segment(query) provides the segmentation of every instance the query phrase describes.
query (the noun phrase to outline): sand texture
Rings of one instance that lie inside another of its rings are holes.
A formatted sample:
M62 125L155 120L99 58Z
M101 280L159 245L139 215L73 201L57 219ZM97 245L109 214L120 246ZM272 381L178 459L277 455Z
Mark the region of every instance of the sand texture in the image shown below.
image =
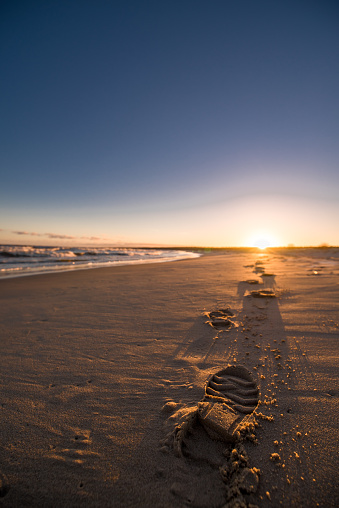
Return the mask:
M176 508L189 506L198 508L273 507L334 507L338 505L338 415L339 263L337 251L280 250L267 253L213 252L197 259L150 265L127 266L0 280L0 407L1 421L0 444L0 507L141 507Z

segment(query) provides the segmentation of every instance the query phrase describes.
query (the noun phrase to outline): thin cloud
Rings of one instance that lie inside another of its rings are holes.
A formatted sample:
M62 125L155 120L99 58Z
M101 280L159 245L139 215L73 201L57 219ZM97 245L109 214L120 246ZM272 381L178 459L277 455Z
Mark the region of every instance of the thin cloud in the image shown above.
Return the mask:
M102 239L100 237L92 236L81 236L80 239L90 240L93 241L98 241Z
M102 241L102 238L97 236L73 236L64 234L46 233L31 232L25 231L11 231L11 233L18 235L35 236L42 237L46 237L50 239L74 240L79 240L79 239L83 240L94 241ZM1 231L5 231L7 230L1 229L0 230Z
M78 237L67 235L62 235L50 233L47 233L44 235L51 239L68 239L73 240L77 238Z
M35 232L19 231L10 231L13 233L18 235L22 235L37 236L43 236L42 234Z

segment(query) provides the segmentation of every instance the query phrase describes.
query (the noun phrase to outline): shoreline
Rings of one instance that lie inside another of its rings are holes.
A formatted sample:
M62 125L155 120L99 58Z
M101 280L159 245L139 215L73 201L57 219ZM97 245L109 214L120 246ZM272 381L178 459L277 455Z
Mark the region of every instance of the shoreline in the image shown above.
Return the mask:
M265 508L269 506L334 507L337 499L336 429L334 416L338 411L337 341L339 337L338 295L339 263L329 267L318 258L285 256L265 252L235 254L214 253L172 263L157 263L107 268L46 274L42 277L20 277L0 280L1 349L0 360L2 376L2 432L0 453L1 505L7 508L27 504L38 507L71 506L164 507L201 506L223 506L229 488L219 473L229 444L212 440L198 425L187 438L184 457L176 457L165 436L186 410L194 408L202 400L208 377L229 365L244 365L259 387L259 405L255 412L257 445L250 441L243 442L250 468L261 469L257 491L243 494L245 501ZM208 313L228 307L233 311L232 326L218 329L211 325ZM275 298L253 298L249 292L255 289L275 292ZM247 283L252 279L260 281L257 286Z
M176 250L176 257L168 257L169 250L161 250L167 257L140 258L140 252L136 249L129 249L129 253L123 254L127 257L124 261L113 259L123 255L119 252L117 257L115 250L111 253L105 251L105 256L111 254L110 259L106 260L101 255L101 261L96 259L101 249L95 253L82 251L81 258L78 258L76 262L73 257L67 258L70 254L74 256L72 250L78 251L78 247L65 252L65 257L54 258L52 257L48 258L48 253L44 256L44 261L40 261L41 253L35 258L34 253L29 255L20 253L0 253L4 259L7 254L10 260L15 259L14 263L20 266L12 268L12 263L4 261L0 264L0 279L5 279L44 274L70 272L80 270L88 270L100 268L113 268L119 266L169 262L186 259L194 259L202 254L185 251L180 256ZM35 265L27 263L26 258L35 259ZM83 254L87 254L87 259L83 262ZM36 248L39 250L47 250L44 248ZM157 254L159 250L152 249ZM135 254L140 259L134 259ZM20 249L22 246L14 246ZM54 252L54 247L50 249ZM75 256L79 256L78 252ZM128 260L128 256L131 256Z
M25 273L5 275L0 275L0 280L4 280L23 277L44 275L48 275L62 273L71 273L77 271L84 271L98 269L105 269L116 268L122 266L128 266L147 265L152 264L172 262L193 259L195 259L191 257L186 258L170 259L161 259L157 260L155 259L144 261L138 261L120 262L116 264L107 264L104 266L77 267L67 268L69 269L64 268L52 270L39 271L32 273Z

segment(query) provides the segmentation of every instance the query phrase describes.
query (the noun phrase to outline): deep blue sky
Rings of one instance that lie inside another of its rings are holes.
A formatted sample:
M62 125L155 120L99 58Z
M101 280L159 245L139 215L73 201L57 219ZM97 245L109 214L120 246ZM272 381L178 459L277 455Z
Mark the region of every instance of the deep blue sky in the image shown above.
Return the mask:
M279 243L316 244L323 242L339 244L339 120L338 101L339 79L339 7L335 1L267 1L239 0L205 1L193 0L151 1L65 0L21 1L11 0L0 3L1 120L0 145L1 186L0 191L0 241L50 243L47 233L71 236L80 244L80 237L98 236L98 242L240 245L259 235L266 235ZM42 236L18 235L12 231L35 232Z

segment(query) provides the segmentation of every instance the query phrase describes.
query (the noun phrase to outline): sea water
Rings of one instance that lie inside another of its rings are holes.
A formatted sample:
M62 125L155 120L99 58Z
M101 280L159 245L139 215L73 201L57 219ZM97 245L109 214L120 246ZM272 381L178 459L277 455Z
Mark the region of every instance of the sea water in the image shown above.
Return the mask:
M104 267L161 262L165 262L200 257L199 253L178 250L156 249L110 248L81 248L33 246L0 245L0 278L6 278L45 273Z

